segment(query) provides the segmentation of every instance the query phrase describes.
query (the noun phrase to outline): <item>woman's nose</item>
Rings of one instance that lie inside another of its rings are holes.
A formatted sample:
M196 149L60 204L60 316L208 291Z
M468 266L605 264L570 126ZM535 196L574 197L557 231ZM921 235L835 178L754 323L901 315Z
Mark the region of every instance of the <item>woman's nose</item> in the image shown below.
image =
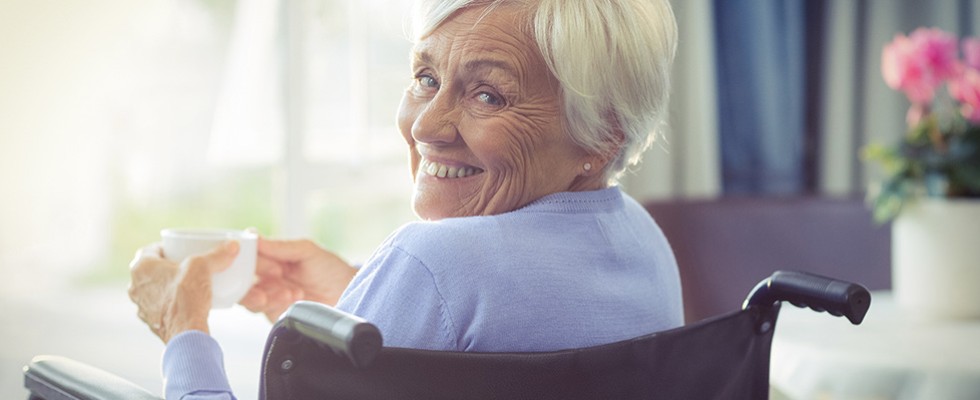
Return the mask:
M456 142L459 137L457 118L456 102L441 93L439 93L430 101L422 107L417 117L412 126L412 135L415 140L419 142L434 144L448 144Z

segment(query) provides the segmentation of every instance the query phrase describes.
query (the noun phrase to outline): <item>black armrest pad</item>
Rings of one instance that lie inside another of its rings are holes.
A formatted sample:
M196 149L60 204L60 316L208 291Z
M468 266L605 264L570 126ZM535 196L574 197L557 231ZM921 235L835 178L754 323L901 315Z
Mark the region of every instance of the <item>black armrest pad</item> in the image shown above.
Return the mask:
M320 303L301 301L292 305L283 315L272 330L278 332L283 329L294 331L319 343L346 357L355 365L361 367L369 365L383 346L382 336L377 327L361 318ZM277 335L270 335L270 339Z
M67 358L55 356L38 356L33 358L29 365L24 368L24 385L34 396L48 400L65 399L90 400L162 400L162 398L151 393L127 380L97 368Z

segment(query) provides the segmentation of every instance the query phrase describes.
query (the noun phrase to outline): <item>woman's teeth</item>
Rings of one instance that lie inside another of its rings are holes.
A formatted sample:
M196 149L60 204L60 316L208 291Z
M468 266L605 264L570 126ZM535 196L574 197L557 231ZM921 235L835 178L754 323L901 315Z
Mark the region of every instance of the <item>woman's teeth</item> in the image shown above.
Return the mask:
M427 160L423 160L419 168L426 174L440 178L463 178L482 172L481 169L473 167L459 167L443 165L437 162Z

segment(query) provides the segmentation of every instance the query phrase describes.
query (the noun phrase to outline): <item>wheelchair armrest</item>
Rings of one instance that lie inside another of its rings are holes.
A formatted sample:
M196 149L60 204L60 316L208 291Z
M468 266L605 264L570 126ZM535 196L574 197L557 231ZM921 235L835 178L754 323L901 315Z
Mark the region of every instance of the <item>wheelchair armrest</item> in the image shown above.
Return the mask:
M31 399L60 400L162 400L162 398L151 393L133 383L122 378L97 368L67 358L55 356L38 356L33 358L28 366L24 367L24 385L31 393Z
M332 350L336 353L347 357L355 366L362 367L369 365L380 350L383 344L381 333L377 327L361 318L320 303L301 301L294 304L287 310L276 324L273 330L277 331L284 328L298 333Z
M760 282L752 291L743 304L743 309L753 306L770 306L777 302L787 301L799 307L808 307L816 311L826 311L831 315L847 317L852 324L857 325L861 323L870 306L871 298L869 291L862 285L797 271L776 271L768 278Z

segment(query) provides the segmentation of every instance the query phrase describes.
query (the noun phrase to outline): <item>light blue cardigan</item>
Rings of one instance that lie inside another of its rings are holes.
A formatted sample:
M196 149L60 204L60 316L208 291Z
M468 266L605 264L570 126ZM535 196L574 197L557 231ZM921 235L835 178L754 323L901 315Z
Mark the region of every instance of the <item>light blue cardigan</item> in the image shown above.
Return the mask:
M411 222L393 233L366 262L342 296L336 307L369 320L380 328L386 346L461 351L500 352L548 351L609 343L679 326L684 322L677 264L666 238L647 212L633 199L616 187L590 192L566 192L546 196L521 209L496 216L452 218L434 222ZM165 352L164 364L167 398L204 399L233 399L222 368L221 350L211 337L200 332L186 332L172 339Z

